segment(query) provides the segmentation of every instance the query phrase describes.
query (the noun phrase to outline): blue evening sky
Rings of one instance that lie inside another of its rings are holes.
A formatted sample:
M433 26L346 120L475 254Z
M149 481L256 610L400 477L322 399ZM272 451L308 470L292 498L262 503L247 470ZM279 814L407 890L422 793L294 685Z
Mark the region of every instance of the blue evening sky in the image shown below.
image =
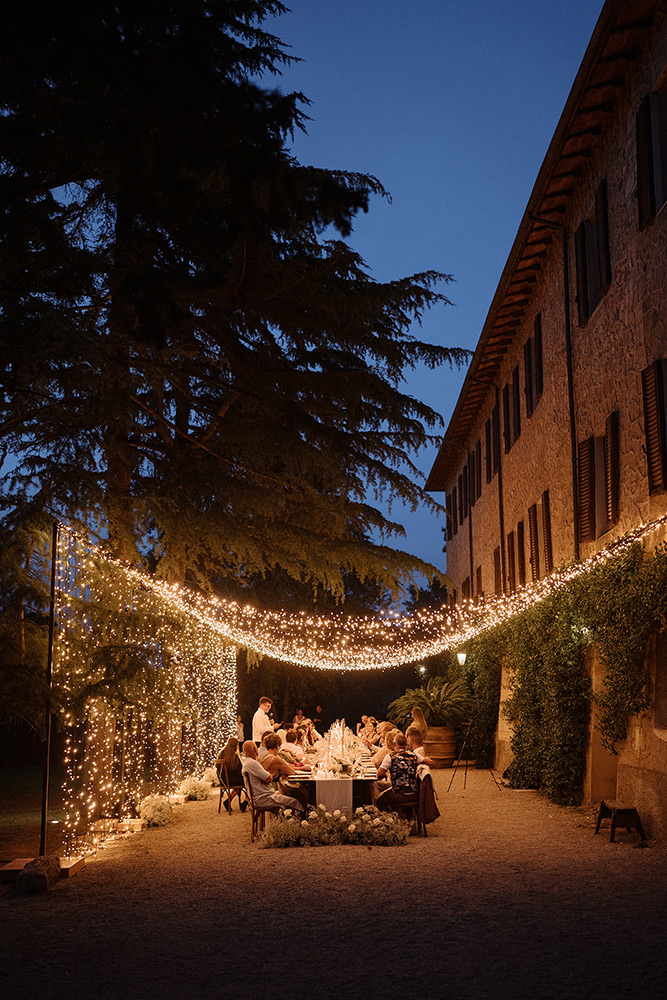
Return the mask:
M370 267L373 277L384 281L432 268L452 275L456 281L445 290L455 306L431 312L415 334L438 344L474 348L536 177L603 4L602 0L321 0L286 0L291 12L266 24L303 61L285 71L277 86L284 91L301 90L310 100L308 135L297 137L293 148L300 162L375 174L391 194L392 204L375 198L367 215L360 216L350 242ZM445 569L440 518L395 508L393 514L406 528L407 538L393 543ZM466 371L413 372L405 391L433 406L448 422ZM435 456L436 448L422 451L417 462L427 474Z

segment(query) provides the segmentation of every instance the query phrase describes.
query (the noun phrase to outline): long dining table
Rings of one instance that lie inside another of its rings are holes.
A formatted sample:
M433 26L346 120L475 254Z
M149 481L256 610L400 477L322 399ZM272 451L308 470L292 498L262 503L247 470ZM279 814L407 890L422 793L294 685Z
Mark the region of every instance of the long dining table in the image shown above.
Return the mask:
M333 773L325 768L317 767L311 771L298 768L287 784L297 785L302 788L308 799L309 804L315 807L323 805L329 813L339 809L343 812L350 812L355 806L371 803L370 785L377 780L377 769L372 765L371 753L364 753L358 762L353 773Z

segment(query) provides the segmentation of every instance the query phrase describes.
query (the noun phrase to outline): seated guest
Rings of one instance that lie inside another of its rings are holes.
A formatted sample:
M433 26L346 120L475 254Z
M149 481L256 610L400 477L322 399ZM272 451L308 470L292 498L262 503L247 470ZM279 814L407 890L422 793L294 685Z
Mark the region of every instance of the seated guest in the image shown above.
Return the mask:
M368 715L362 714L360 722L356 724L356 735L360 737L361 731L365 728L368 721Z
M231 803L235 797L239 797L239 804L241 811L245 811L247 803L242 774L242 762L238 752L238 738L231 737L221 751L216 762L216 768L221 784L225 785L225 774L223 769L226 764L226 780L229 791L223 802L226 811L231 813Z
M322 735L318 732L312 720L308 719L307 722L307 730L308 738L311 744L312 745L322 739Z
M283 752L287 751L299 762L305 760L305 750L297 743L297 733L292 728L285 733L281 748Z
M294 797L285 795L272 789L272 776L262 765L257 758L257 747L253 741L246 741L243 746L245 758L241 772L248 777L255 805L263 808L267 807L288 808L294 809L300 812L305 812L304 803Z
M261 737L261 741L258 747L258 759L261 761L267 752L266 742L266 738L272 735L274 735L272 730L264 730Z
M395 747L394 743L395 737L401 730L395 729L391 729L386 731L382 738L382 744L374 755L372 759L373 764L376 768L380 767L386 756L394 751Z
M309 721L305 716L302 709L300 707L293 719L292 724L293 727L304 725Z
M295 767L282 756L281 751L281 744L277 734L268 734L265 741L267 751L266 755L262 758L261 763L265 770L275 779L288 779L296 774ZM290 788L291 793L301 801L302 797L299 789ZM305 796L303 799L303 804L305 809L306 803Z
M393 754L387 754L377 773L378 780L389 777L391 781L391 789L383 793L376 803L379 809L390 811L395 809L402 813L402 805L407 801L414 798L418 793L419 783L417 771L420 762L416 755L407 748L407 740L404 734L399 732L394 741L395 748Z
M359 732L359 737L366 746L370 749L374 748L379 744L381 737L376 730L377 720L373 717L369 715L365 728Z
M426 756L423 745L422 731L415 725L410 725L406 731L407 744L410 750L418 757L420 764L425 764L430 767L434 766L433 760Z

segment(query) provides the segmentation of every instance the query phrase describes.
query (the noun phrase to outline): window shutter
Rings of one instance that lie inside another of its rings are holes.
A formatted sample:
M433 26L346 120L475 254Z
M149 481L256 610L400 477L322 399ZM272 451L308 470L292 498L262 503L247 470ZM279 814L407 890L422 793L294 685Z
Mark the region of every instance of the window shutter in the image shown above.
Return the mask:
M533 377L533 341L530 337L524 345L524 370L525 382L526 414L528 418L532 415L534 408Z
M476 460L475 451L468 453L468 500L470 508L474 507L476 500Z
M655 199L653 155L651 127L651 99L648 95L643 102L637 114L636 121L637 170L638 224L641 229L655 214Z
M578 532L579 540L583 542L594 540L595 536L595 440L593 436L578 444L578 467L579 519Z
M611 282L611 269L609 239L608 210L607 182L602 180L597 190L595 200L595 218L597 230L598 270L600 291L604 290Z
M502 393L503 407L503 424L504 446L505 454L509 451L512 444L511 423L510 400L510 388L509 383L504 386Z
M452 490L452 517L451 521L452 527L452 535L454 536L457 534L458 526L457 492L457 488L455 485Z
M492 443L491 420L487 419L485 426L486 466L486 480L488 484L491 480L493 475L492 466Z
M452 539L453 535L452 512L452 496L451 492L446 494L446 540L449 541Z
M660 92L651 95L651 125L653 162L654 200L654 211L658 211L667 199L667 88L663 88Z
M534 324L534 340L533 353L534 371L535 375L534 380L534 384L535 406L543 393L543 373L542 350L542 333L541 314L537 314Z
M532 504L528 512L529 530L531 575L534 582L540 579L538 531L537 506Z
M575 246L577 289L578 318L580 326L586 321L589 315L588 296L588 284L586 262L586 244L585 223L582 223L578 228L575 234Z
M665 419L663 363L660 359L642 371L642 382L644 406L646 449L649 485L649 493L652 494L663 491L667 485L667 465L665 449Z
M520 391L519 368L517 365L513 370L512 387L512 411L513 409L512 445L520 435L521 427L520 398Z
M475 466L476 470L475 493L476 499L481 498L482 486L482 473L481 440L478 440L475 449Z
M518 582L520 586L525 585L526 581L525 551L524 528L523 521L519 521L517 527L516 543L517 553L517 559L516 559L518 575Z
M469 508L469 469L467 464L463 466L462 479L462 487L461 491L462 499L462 521L468 516Z
M619 515L619 453L618 430L618 413L614 410L607 419L605 428L604 447L605 510L606 518L605 530L617 522Z
M459 474L458 481L458 519L460 524L462 525L465 517L464 511L463 490L463 476Z
M482 573L482 569L481 565L476 568L476 596L479 598L483 596Z
M549 574L553 569L552 543L549 494L548 489L542 495L542 517L543 539L544 564L545 574Z
M493 474L497 472L500 466L500 422L499 407L497 403L492 410L492 442L493 464Z
M503 591L502 585L501 558L500 547L496 547L494 550L494 573L495 595L501 595Z
M507 539L508 565L508 576L509 590L512 594L516 589L516 572L515 549L515 537L513 531L508 534Z

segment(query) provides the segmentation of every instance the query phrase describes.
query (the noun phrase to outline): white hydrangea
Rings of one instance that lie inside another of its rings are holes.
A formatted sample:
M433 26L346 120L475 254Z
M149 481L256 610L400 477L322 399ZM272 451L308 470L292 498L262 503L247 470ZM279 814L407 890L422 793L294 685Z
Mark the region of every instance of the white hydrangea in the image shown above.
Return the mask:
M307 820L303 820L302 822L301 820L301 827L309 827L309 823Z
M341 813L340 809L336 809L333 814L334 817L336 818L340 817Z
M381 823L381 821L377 816L374 820L373 818L372 825L375 827L379 826Z
M350 833L354 833L356 829L356 824L353 823L348 826L348 832Z

